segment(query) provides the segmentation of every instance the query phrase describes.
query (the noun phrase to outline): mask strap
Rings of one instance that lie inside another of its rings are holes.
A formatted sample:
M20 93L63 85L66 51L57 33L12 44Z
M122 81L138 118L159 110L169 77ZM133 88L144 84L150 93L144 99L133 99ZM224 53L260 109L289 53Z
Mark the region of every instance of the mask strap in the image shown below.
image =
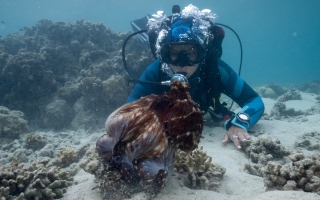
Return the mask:
M172 34L172 30L170 30L172 29L168 30L168 33L166 37L166 43L167 43L171 42Z

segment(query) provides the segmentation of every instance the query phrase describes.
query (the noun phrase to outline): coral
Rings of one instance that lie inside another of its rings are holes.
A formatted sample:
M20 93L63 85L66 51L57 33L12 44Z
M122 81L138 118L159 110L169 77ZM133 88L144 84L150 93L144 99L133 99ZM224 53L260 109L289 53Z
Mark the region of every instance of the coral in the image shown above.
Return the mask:
M17 54L19 50L25 48L27 44L26 43L23 36L19 34L15 33L14 34L10 34L2 41L4 45L4 49L3 50L9 54Z
M98 169L100 168L100 164L99 157L96 151L96 149L93 145L93 147L90 147L86 152L84 158L81 159L80 164L79 164L82 169L88 173L95 175L96 178L99 178L100 176L99 170Z
M11 112L8 108L1 106L0 107L0 128L1 126L0 133L0 137L11 138L18 138L20 134L27 132L28 130L27 122L24 118L24 113L21 113L23 112L12 110Z
M0 197L7 199L55 199L63 197L63 193L65 193L68 186L72 185L73 179L64 171L56 167L48 168L46 165L49 160L44 160L40 162L34 162L30 164L26 164L24 163L18 164L17 160L14 159L10 165L1 167L0 178Z
M285 103L281 102L277 102L272 109L270 113L270 117L272 117L276 119L280 119L281 118L281 114L286 108L286 107Z
M204 151L201 145L200 149L196 149L190 152L180 151L176 156L175 167L179 173L179 178L183 183L187 187L196 189L215 190L220 186L220 183L226 171L224 167L212 163L212 158L208 156L206 152Z
M273 117L275 119L281 119L282 116L295 116L304 114L303 112L299 110L300 111L295 111L295 109L293 108L286 109L286 104L283 102L277 101L279 102L276 102L270 113L270 117Z
M304 112L306 116L307 115L312 115L320 113L320 106L312 106L312 107L308 109ZM317 103L320 104L320 102Z
M282 165L275 162L269 162L263 172L264 183L268 190L278 189L279 190L302 190L306 192L311 192L316 193L320 195L320 154L315 154L309 157L308 157L301 153L295 152L289 156L292 162L291 164Z
M46 142L45 137L32 133L32 134L27 135L26 140L26 147L29 148L33 149L34 150L38 150L44 147L47 143L47 140Z
M320 81L318 80L314 80L312 81L311 81L305 84L300 88L302 91L309 92L313 93L318 94L320 93Z
M77 76L77 72L80 68L74 63L78 62L78 55L73 54L68 45L62 44L56 44L55 46L51 46L45 45L44 46L40 48L39 52L45 60L46 62L46 67L52 71L58 81L64 82L69 80L73 78L75 76Z
M54 158L49 161L48 166L52 166L55 165L61 167L67 167L73 163L78 161L79 159L79 151L76 149L68 147L66 147L66 148L62 150L57 153L57 157Z
M273 139L268 137L264 138L265 137L259 137L259 138L249 141L242 143L243 148L247 156L249 156L251 163L246 165L245 164L245 168L250 174L254 175L261 176L261 169L268 164L269 161L273 161L275 159L282 159L290 154L290 151L283 147L278 139Z
M77 115L73 119L71 123L73 127L82 127L82 126L86 129L95 129L99 124L103 124L105 118L101 118L107 113L110 113L117 108L108 104L109 101L113 103L112 96L104 95L103 88L103 83L100 78L96 77L85 77L79 82L77 91L82 95L74 104L73 108ZM112 88L114 93L119 88ZM119 96L122 96L124 94L119 93Z
M256 89L256 92L261 96L265 98L270 98L274 99L277 98L277 94L270 88L263 86L265 87L260 87Z
M271 84L261 87L260 86L257 90L256 88L257 93L259 93L262 97L275 99L286 92L282 87L276 84L271 83Z
M74 116L74 112L71 105L68 104L65 100L57 99L53 99L51 103L47 104L45 108L45 112L43 122L44 126L50 128L56 129L56 130L68 127Z
M116 108L124 104L128 95L129 95L129 91L126 88L126 82L124 78L120 76L116 76L112 75L108 80L102 82L102 93L104 96L103 100L104 99L108 99L107 102L108 105Z
M102 94L102 81L99 79L101 78L93 77L87 77L83 79L82 79L78 87L78 91L81 92L83 97L85 101L84 103L85 108L90 109L96 108L99 107L103 107Z
M4 98L0 100L2 104L11 109L13 108L22 111L26 116L27 120L33 119L37 115L40 108L38 103L42 101L45 102L46 97L56 91L57 84L53 72L45 68L46 64L44 57L37 53L31 52L19 52L19 54L15 55L9 60L5 66L2 71L1 78L5 81L0 86L0 88L3 92Z
M279 96L285 93L287 91L284 89L279 85L272 83L270 84L268 84L267 87L272 89L276 94L278 96Z
M295 143L295 147L298 148L303 148L309 150L316 150L320 151L320 133L318 132L309 132L311 133L306 133L304 134L300 137L298 139Z
M24 35L18 34L11 34L0 41L0 97L0 104L9 108L22 111L29 122L42 128L68 128L84 126L88 129L96 129L98 123L103 123L106 114L109 114L124 103L127 96L134 84L126 84L129 78L122 65L121 50L124 39L131 33L117 33L100 23L96 23L80 20L74 23L54 22L45 19L40 21L34 26L24 28ZM136 38L132 38L126 48L128 65L135 76L139 78L141 73L154 59L151 55L149 48ZM53 102L52 99L62 99L67 102ZM58 106L52 108L53 104L62 105L63 109ZM72 109L75 113L69 113Z
M61 87L58 91L58 94L59 98L63 99L68 102L68 103L73 104L77 101L77 99L81 97L81 93L79 93L78 88L78 83L74 83L70 81L67 81L64 86L65 87Z
M290 100L301 100L302 98L300 93L294 89L292 89L288 91L282 95L276 100L279 102L284 102Z
M6 65L7 61L9 58L9 54L6 53L2 51L1 50L0 48L0 72L2 72L3 67ZM0 83L1 85L1 80ZM1 91L0 94L1 96ZM1 44L0 46L1 48Z
M56 155L60 158L61 158L61 159L64 164L64 165L69 166L71 163L76 162L79 160L78 150L73 148L67 147L61 151Z
M291 108L287 109L286 106L285 102L291 100L301 100L302 98L301 94L296 90L294 89L290 89L292 90L289 90L278 98L276 103L275 104L270 113L270 117L275 118L273 119L278 119L296 116L301 115L311 115L319 112L319 109L315 106L305 111L298 110L297 112L294 108Z
M96 111L98 112L93 112L91 109L84 107L86 99L83 97L82 97L75 103L73 108L76 113L76 115L72 121L71 123L72 127L85 129L86 130L95 129L104 123L105 119L103 119L100 117L99 117L101 113L99 112L102 110L104 110L104 108ZM104 113L108 113L107 111Z

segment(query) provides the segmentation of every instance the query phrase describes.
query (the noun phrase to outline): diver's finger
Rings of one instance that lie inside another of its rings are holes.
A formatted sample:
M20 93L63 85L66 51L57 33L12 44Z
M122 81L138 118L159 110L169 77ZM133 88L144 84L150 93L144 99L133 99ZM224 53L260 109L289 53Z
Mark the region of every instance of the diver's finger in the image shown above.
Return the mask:
M239 139L239 140L244 142L248 140L247 139L245 135L245 134L240 132L240 133L237 134Z
M252 139L251 138L250 133L249 135L246 131L246 133L244 133L244 137L248 140Z
M228 140L229 139L227 134L225 134L223 139L222 142L224 144L226 144Z
M234 144L238 149L242 149L241 148L239 141L239 136L235 135L233 135L233 137L232 135L230 139L234 142Z

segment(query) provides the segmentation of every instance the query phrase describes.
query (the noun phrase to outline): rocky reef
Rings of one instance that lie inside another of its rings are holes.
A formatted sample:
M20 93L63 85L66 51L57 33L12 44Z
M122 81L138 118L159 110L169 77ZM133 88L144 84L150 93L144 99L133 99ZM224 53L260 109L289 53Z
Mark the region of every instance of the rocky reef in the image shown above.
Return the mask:
M93 23L82 20L77 21L73 24L61 22L53 22L49 20L40 20L34 27L24 27L24 34L11 34L0 40L0 97L0 105L5 106L9 109L18 110L24 113L27 121L34 127L46 128L60 130L64 128L77 128L94 129L105 120L106 116L124 103L133 86L127 74L122 65L121 50L123 41L130 33L115 33L101 23ZM141 73L154 59L148 47L136 38L132 38L126 47L127 53L127 62L132 74L139 78Z
M11 138L16 139L14 138L19 138L20 134L25 133L28 131L28 126L27 122L24 118L24 113L14 110L10 110L4 106L0 106L0 137L3 138Z

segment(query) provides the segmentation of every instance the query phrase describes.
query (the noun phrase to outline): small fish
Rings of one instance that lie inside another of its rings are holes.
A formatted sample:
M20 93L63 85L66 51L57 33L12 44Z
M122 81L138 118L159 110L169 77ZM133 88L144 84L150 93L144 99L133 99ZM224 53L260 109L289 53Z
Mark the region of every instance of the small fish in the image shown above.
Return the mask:
M3 21L0 22L3 24L5 24L5 22Z
M21 28L18 30L23 31L23 29Z

